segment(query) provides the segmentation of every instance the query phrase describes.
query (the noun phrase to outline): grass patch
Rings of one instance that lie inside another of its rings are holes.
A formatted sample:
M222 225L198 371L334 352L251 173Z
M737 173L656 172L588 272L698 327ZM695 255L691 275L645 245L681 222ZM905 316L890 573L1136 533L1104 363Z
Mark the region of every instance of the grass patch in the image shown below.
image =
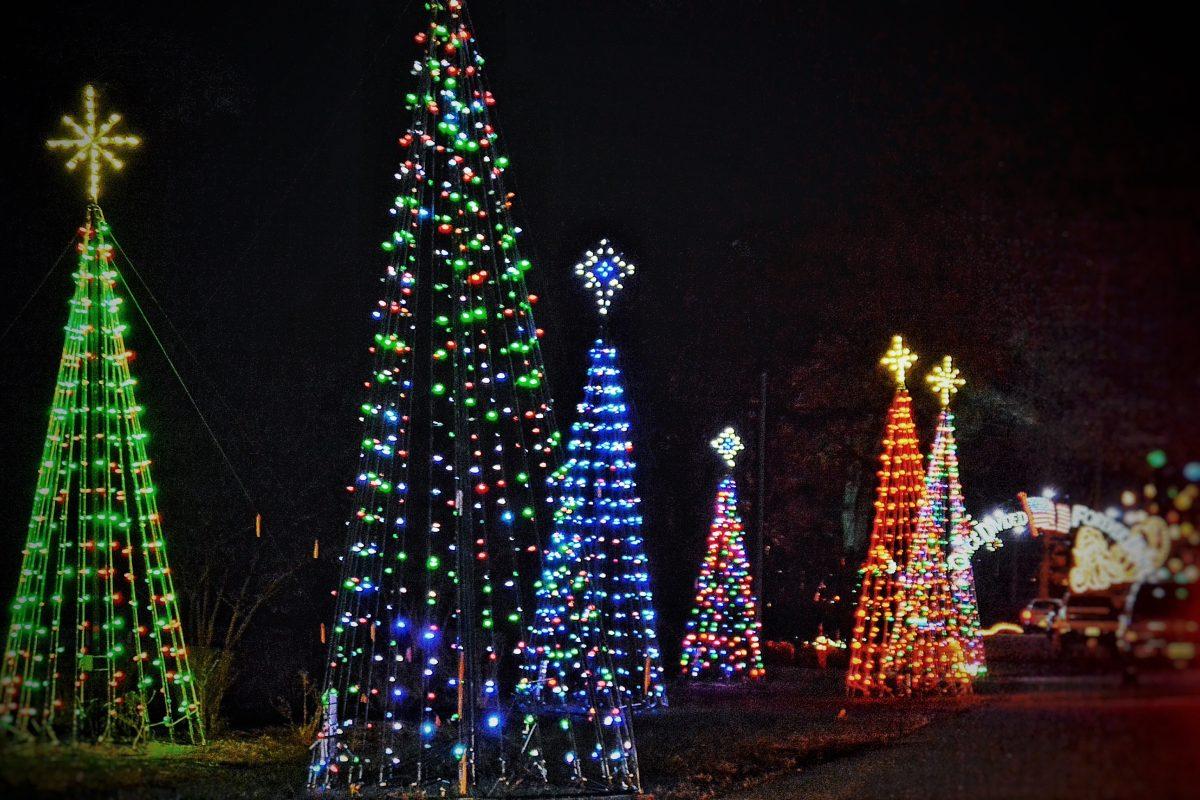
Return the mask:
M295 797L304 784L308 747L286 731L269 731L261 734L227 737L199 747L153 743L133 749L102 745L61 746L45 745L6 745L0 755L0 795L18 797L74 798L89 800L102 798L216 800L243 798L247 800L272 800Z
M644 788L660 800L706 800L757 784L785 772L882 744L917 730L939 714L948 713L975 701L967 698L911 702L848 701L842 698L840 674L777 670L778 678L762 685L729 687L681 686L673 690L670 709L637 721L635 728ZM107 746L58 747L43 745L8 745L0 754L0 796L85 800L284 800L303 796L309 749L290 732L281 730L249 735L225 737L201 747L152 744L132 750Z

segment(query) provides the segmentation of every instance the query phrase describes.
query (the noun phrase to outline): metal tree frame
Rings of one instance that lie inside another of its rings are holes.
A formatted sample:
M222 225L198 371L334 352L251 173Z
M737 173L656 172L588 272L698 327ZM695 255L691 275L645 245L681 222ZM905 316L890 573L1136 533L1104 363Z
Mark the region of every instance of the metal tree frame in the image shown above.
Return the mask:
M590 680L588 707L577 714L527 701L531 601L550 521L551 479L562 458L562 441L548 393L533 306L537 301L524 282L531 263L521 255L504 174L508 166L492 116L493 97L482 82L483 65L461 1L428 0L429 26L415 37L422 53L413 65L418 86L405 98L413 121L402 138L393 236L382 247L390 257L375 318L371 371L359 415L363 426L334 621L329 637L323 700L325 715L310 767L309 786L313 793L461 797L631 795L639 789L631 715L613 685ZM612 670L608 652L589 653L597 676Z
M587 702L586 684L593 668L583 654L603 647L609 654L614 672L603 677L617 684L623 703L640 712L668 705L643 528L631 432L632 423L618 351L607 330L612 301L635 268L604 238L575 267L575 273L594 296L600 319L599 336L590 348L587 379L567 446L568 461L555 479L556 500L555 523L542 576L536 588L537 608L531 639L536 657L528 666L538 702L564 709Z
M143 428L124 333L120 284L109 227L98 205L92 203L80 232L78 268L31 517L0 675L0 727L21 737L101 741L138 740L148 733L187 743L202 743L203 735L197 692L189 665L148 452L148 435Z

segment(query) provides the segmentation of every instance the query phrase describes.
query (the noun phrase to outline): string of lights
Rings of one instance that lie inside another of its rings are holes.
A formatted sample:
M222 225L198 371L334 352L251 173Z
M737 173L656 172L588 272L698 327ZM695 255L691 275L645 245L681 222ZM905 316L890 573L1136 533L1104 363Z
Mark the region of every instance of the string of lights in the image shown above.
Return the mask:
M708 537L706 552L696 583L696 596L682 645L681 666L683 674L692 679L718 681L754 680L765 677L760 639L761 621L745 546L744 528L738 505L736 480L727 473L719 483L716 495L714 517ZM737 455L745 448L734 428L726 428L710 443L730 472L735 467Z
M538 700L553 707L588 709L586 685L591 679L590 654L604 647L610 654L613 670L604 680L615 682L623 704L636 710L666 705L666 697L656 615L643 534L626 390L616 347L608 341L605 319L614 296L634 269L605 239L575 267L586 288L593 290L601 317L601 336L590 349L587 382L567 446L568 461L554 482L559 500L542 578L536 586L538 605L533 633L528 688L537 690Z
M184 743L204 741L196 683L189 662L149 454L149 440L130 365L135 353L126 346L121 285L110 228L98 204L104 168L121 169L112 147L137 147L139 138L112 132L122 117L112 113L101 123L96 92L90 85L84 89L84 122L65 116L62 121L75 138L49 140L50 148L71 150L68 170L86 164L87 219L78 232L75 283L30 519L0 675L0 727L18 736L72 741L136 741L148 735Z
M946 356L925 379L939 399L941 408L927 468L926 483L932 523L947 550L947 560L953 604L950 628L963 652L964 668L972 678L983 676L987 672L972 563L975 548L972 543L971 520L966 511L959 469L954 415L950 407L952 397L965 383L950 356ZM999 545L999 539L991 539L993 548Z
M413 123L401 138L394 234L381 245L389 259L382 296L372 314L377 328L370 350L374 364L359 411L363 429L340 585L328 646L321 732L313 750L309 781L313 789L356 792L366 787L429 794L500 795L521 791L587 794L637 791L638 773L630 719L614 684L603 678L613 672L608 650L589 653L590 673L581 690L583 713L552 712L527 702L528 634L533 621L526 594L542 568L544 532L553 510L552 484L563 447L548 394L532 295L524 279L533 264L521 254L505 172L509 168L492 115L495 99L482 81L483 61L461 1L428 0L429 25L414 38L422 53L412 65L417 85L405 98Z

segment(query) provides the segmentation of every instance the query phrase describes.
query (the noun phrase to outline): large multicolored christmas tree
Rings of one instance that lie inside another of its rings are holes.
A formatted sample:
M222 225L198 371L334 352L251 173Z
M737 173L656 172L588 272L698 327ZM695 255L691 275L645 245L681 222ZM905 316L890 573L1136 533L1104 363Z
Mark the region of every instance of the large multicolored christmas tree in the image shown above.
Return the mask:
M724 681L761 678L765 675L760 642L761 621L745 546L744 529L738 506L736 480L727 473L718 484L714 517L708 538L706 554L697 579L695 603L682 646L681 664L684 675L694 679ZM738 454L745 447L733 428L727 428L711 443L731 472Z
M551 706L575 707L589 702L586 689L591 678L588 654L605 647L609 651L614 671L612 675L624 704L639 709L667 704L655 612L643 535L628 404L616 347L611 343L606 323L612 299L635 269L605 239L576 266L576 272L596 296L602 331L589 352L588 379L567 446L569 459L555 483L559 497L544 573L537 587L538 606L533 634L530 688L538 688L540 701Z
M932 524L947 548L947 559L953 603L952 618L949 625L963 651L964 668L971 678L986 674L986 668L972 562L975 547L970 518L966 511L959 471L954 415L950 408L951 399L965 382L950 356L946 356L925 378L938 398L941 408L926 475L926 483Z
M86 166L88 203L85 221L78 233L75 284L16 592L10 607L10 621L0 677L0 728L17 736L76 741L138 741L150 736L188 744L204 741L197 691L189 665L148 451L148 435L141 423L143 408L137 401L123 314L122 278L115 259L115 240L98 203L103 169L123 166L116 150L138 146L139 138L114 132L121 116L100 117L95 89L85 87L83 121L62 117L70 137L48 141L50 148L69 151L68 169Z
M374 364L359 411L363 429L335 619L330 638L323 698L325 717L310 769L310 786L333 791L391 791L419 796L488 797L516 794L607 794L637 791L639 778L629 714L612 679L613 664L607 647L582 654L589 679L581 683L578 707L550 711L530 700L527 673L533 594L551 517L553 493L546 485L560 462L561 441L548 396L534 305L524 277L531 265L521 252L506 175L508 166L493 118L494 98L482 81L483 62L462 3L457 0L428 0L428 27L415 37L421 52L413 67L418 86L406 97L412 125L401 138L394 234L382 245L390 259L373 317L378 327L370 348Z

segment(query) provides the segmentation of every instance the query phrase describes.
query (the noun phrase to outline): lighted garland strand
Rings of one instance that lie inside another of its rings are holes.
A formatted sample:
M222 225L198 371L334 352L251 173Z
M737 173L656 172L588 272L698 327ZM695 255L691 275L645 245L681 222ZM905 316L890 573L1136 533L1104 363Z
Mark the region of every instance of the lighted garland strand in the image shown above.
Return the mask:
M713 519L707 542L706 553L697 578L695 600L682 645L681 670L690 679L714 681L733 681L763 678L765 674L760 642L761 622L746 550L743 523L738 509L737 486L732 475L726 474L718 485ZM740 438L732 428L726 428L711 444L731 471L738 453L744 448Z
M359 412L364 429L342 576L330 638L324 697L325 718L310 769L310 786L344 790L369 786L430 793L497 794L540 787L578 793L637 789L637 769L629 721L613 685L595 679L586 684L587 713L550 717L519 702L517 686L528 658L527 632L532 619L524 596L541 567L541 486L554 472L561 444L548 397L533 306L523 275L532 265L521 256L503 176L509 165L489 113L495 101L480 79L483 65L460 2L431 2L429 28L415 36L424 53L412 67L419 87L406 97L413 123L402 138L394 234L382 247L390 256L372 349L374 368ZM606 652L595 655L597 671L612 669Z
M98 205L91 205L80 235L75 285L17 589L13 601L0 681L0 726L19 735L82 741L118 741L142 738L147 734L185 743L201 743L203 735L196 685L189 664L148 454L147 434L142 427L121 312L122 301L109 228ZM98 172L92 171L89 196L99 195ZM84 95L94 116L95 94L88 88Z
M540 703L565 709L587 710L586 685L594 679L591 655L604 648L610 655L613 673L601 676L615 683L623 703L637 709L665 705L666 699L655 612L643 535L629 414L617 349L607 341L603 323L600 337L589 351L588 379L567 446L568 460L556 482L558 504L542 577L536 586L538 606L531 640L533 644L528 686ZM575 267L586 287L594 292L600 314L607 314L614 294L633 270L605 239Z

